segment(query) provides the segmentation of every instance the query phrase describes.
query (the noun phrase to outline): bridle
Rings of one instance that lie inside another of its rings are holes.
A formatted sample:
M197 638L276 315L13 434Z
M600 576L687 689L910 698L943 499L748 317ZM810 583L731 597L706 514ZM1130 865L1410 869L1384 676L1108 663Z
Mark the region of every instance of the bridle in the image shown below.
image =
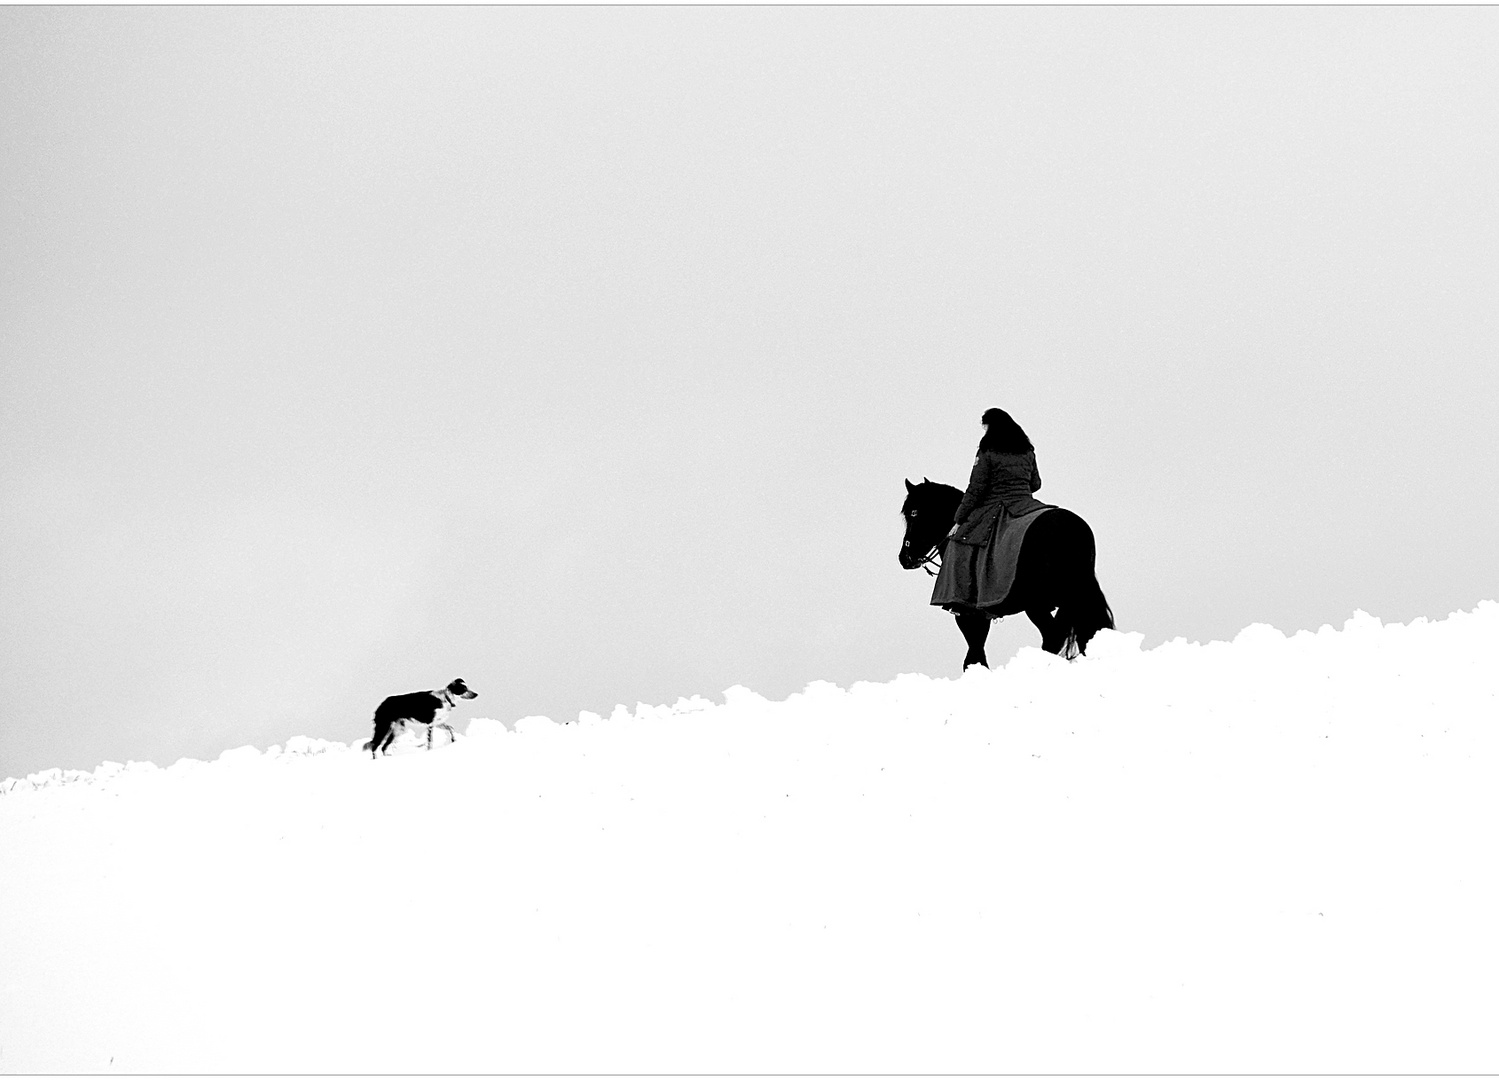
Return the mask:
M940 536L931 543L925 556L911 564L911 569L922 568L931 576L937 576L942 564L942 552L948 536ZM905 544L910 545L909 532L917 513L918 507L914 506L909 501L902 508L902 515L906 520L908 536ZM916 488L907 481L908 490L914 493ZM918 509L931 509L929 504ZM930 481L925 480L922 486L929 485Z
M926 557L915 565L925 570L930 576L936 576L941 566L941 542L934 545Z
M944 537L934 541L925 557L912 564L911 569L922 568L931 576L936 576L941 566L941 554Z

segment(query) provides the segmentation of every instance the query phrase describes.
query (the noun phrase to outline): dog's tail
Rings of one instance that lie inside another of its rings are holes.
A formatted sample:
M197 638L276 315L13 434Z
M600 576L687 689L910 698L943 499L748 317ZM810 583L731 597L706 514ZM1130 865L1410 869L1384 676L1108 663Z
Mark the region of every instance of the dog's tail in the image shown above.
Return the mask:
M377 709L373 721L374 727L372 738L362 747L371 753L372 758L377 757L381 751L390 740L393 724L390 718L382 714L381 710Z

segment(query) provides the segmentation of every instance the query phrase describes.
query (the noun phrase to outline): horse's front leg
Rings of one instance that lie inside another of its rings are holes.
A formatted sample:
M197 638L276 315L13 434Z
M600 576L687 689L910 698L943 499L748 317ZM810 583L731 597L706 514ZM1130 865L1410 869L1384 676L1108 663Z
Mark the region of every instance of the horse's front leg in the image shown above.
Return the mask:
M986 615L975 613L955 613L956 622L966 641L968 646L963 665L964 670L975 663L988 668L984 647L990 627L991 619Z

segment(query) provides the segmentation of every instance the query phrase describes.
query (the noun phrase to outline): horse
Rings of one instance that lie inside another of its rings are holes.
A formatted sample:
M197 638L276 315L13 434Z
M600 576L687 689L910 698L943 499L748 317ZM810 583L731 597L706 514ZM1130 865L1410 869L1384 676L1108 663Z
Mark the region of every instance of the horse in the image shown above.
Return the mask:
M1071 660L1085 653L1086 646L1100 629L1115 627L1114 617L1095 575L1096 548L1093 532L1084 519L1067 509L1053 508L1040 511L1023 536L1012 590L999 608L955 612L956 622L968 645L963 668L976 664L988 667L984 649L992 619L1024 612L1041 633L1043 650ZM930 568L937 560L964 493L960 489L925 479L917 486L906 480L907 496L901 509L906 529L898 561L903 569Z

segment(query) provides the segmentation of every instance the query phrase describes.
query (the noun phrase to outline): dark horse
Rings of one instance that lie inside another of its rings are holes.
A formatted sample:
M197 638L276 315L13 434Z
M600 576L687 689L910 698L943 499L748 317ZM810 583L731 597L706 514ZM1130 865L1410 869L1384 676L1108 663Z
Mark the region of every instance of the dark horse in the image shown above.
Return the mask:
M954 613L968 646L963 668L976 663L987 666L984 648L992 618L1024 612L1042 634L1042 649L1071 659L1085 652L1086 646L1100 629L1114 627L1113 615L1095 576L1095 540L1091 529L1082 518L1068 510L1058 508L1041 511L1024 534L1011 593L999 608ZM906 480L908 495L902 507L906 533L899 556L900 565L907 570L929 565L937 559L963 495L960 489L926 480L917 486Z

